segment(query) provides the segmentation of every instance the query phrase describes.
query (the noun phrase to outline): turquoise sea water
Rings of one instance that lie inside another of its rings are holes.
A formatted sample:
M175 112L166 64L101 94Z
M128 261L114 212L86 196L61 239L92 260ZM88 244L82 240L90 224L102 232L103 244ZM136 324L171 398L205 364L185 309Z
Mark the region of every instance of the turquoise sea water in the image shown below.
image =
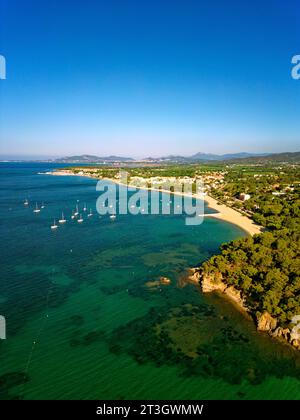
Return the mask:
M7 340L0 340L0 398L49 399L102 399L229 399L279 398L300 399L300 356L287 346L278 343L262 333L257 333L253 324L247 320L228 303L216 296L204 296L192 285L182 285L180 279L186 268L200 263L218 251L220 244L245 235L238 227L213 219L206 219L201 226L186 226L183 216L120 215L114 222L107 215L100 218L94 210L97 197L96 181L80 177L58 177L37 174L55 168L50 164L1 163L0 168L1 271L0 290L0 314L7 319ZM78 201L81 209L85 202L95 213L90 219L85 216L82 224L70 220L71 211ZM173 280L171 285L150 287L144 284L163 275ZM59 218L63 210L68 222L55 231L49 229L54 217ZM33 214L34 203L44 201L45 207L39 214ZM23 205L24 198L30 199L28 208Z

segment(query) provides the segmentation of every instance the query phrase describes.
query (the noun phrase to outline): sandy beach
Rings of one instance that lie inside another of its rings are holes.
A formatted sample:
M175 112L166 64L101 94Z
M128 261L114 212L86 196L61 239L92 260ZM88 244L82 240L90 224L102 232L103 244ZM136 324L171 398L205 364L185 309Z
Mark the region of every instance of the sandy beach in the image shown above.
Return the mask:
M193 194L193 197L197 199L203 199L207 203L209 208L217 211L217 213L209 214L205 214L204 216L218 219L237 225L249 234L252 235L261 233L264 229L263 227L258 225L252 220L246 216L243 215L239 212L223 204L219 204L216 199L208 195L201 195ZM82 176L91 178L96 179L100 179L96 176L81 174L75 174L70 171L66 170L59 170L51 172L52 175L59 176ZM175 195L185 196L188 194L177 192L172 192L155 188L142 187L131 185L129 186L133 187L138 188L146 190L157 191L168 193ZM108 178L111 181L117 184L126 186L126 184L121 183L119 180Z
M210 208L218 211L218 213L208 215L208 217L212 217L220 219L237 225L246 231L251 235L257 234L263 232L264 228L258 225L252 220L246 216L243 215L237 211L223 204L218 204L218 201L212 197L206 195L205 200Z

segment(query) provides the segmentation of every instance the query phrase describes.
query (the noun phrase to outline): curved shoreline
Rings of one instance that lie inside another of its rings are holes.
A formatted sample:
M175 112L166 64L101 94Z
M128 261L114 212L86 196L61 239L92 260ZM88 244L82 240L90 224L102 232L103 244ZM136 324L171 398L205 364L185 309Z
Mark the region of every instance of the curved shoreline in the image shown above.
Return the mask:
M209 208L217 211L217 213L206 214L203 216L214 218L230 223L239 227L247 233L252 236L252 235L262 233L264 229L263 227L258 225L252 220L246 216L243 215L239 212L229 207L224 204L219 204L216 199L208 195L203 195L193 194L192 198L204 200L207 204ZM115 179L109 178L105 178L108 180L116 184L139 189L141 190L154 191L176 195L183 196L187 196L191 197L191 195L186 193L174 192L166 190L150 187L144 187L121 183L121 182ZM48 173L49 174L57 176L74 176L85 177L93 179L99 180L104 178L95 177L91 175L79 174L72 173L67 170L56 170Z
M210 196L206 195L204 199L208 205L208 207L218 211L218 213L210 214L206 216L212 217L223 220L238 226L244 230L251 235L262 233L264 229L262 226L258 225L252 220L246 216L243 215L237 211L223 204L218 204L217 200Z

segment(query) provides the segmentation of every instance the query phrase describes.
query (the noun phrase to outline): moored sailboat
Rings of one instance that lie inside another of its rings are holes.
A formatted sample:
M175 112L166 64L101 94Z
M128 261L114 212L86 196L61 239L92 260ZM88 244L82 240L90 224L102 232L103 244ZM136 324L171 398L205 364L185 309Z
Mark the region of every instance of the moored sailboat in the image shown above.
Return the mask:
M32 211L35 213L39 213L40 211L40 210L37 203L36 204L35 209Z
M57 226L56 222L54 218L54 222L52 226L51 224L51 229L57 229L58 228L58 224Z
M59 218L59 223L64 224L62 223L66 223L66 220L64 216L64 214L62 211L62 216L60 220Z
M78 204L76 204L76 209L74 213L74 216L78 216L79 213Z

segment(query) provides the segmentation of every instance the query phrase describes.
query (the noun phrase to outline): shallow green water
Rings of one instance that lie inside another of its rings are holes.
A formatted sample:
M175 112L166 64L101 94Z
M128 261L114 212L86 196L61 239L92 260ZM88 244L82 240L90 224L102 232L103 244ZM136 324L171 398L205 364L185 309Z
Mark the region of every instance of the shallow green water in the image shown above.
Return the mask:
M81 208L84 202L94 209L97 196L95 181L77 177L55 177L36 173L48 170L51 165L31 164L0 164L1 185L0 190L1 246L0 314L7 318L7 340L0 340L0 398L18 398L33 399L46 398L149 399L278 398L295 399L300 397L300 362L297 353L256 331L253 324L245 319L228 303L215 296L203 296L194 286L178 287L177 282L186 267L198 264L216 252L221 243L245 235L238 227L209 218L200 226L185 226L183 216L118 216L115 221L95 214L81 225L70 220L56 231L51 231L50 226L54 217L58 218L63 209L68 218L78 199ZM146 287L145 283L156 279L161 275L169 277L173 281L170 286ZM46 208L38 214L33 214L33 204L44 200ZM31 202L28 209L22 203L27 196Z

